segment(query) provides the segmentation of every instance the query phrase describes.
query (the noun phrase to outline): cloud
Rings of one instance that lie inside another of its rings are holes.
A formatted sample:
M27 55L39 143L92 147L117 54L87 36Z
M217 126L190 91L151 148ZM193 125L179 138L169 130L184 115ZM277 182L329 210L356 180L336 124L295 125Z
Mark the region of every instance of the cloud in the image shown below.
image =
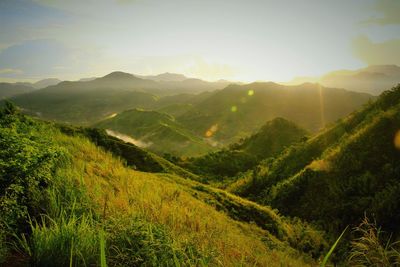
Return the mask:
M389 64L393 64L400 65L400 39L394 39L384 42L380 43L376 43L372 42L368 37L364 36L360 36L353 40L353 54L365 63L369 65Z
M3 68L1 69L0 70L0 74L21 74L24 72L18 69L7 68Z
M365 22L371 24L385 25L396 24L400 24L400 1L398 0L377 0L376 4L374 6L374 10L376 10L381 16L373 18L370 19Z

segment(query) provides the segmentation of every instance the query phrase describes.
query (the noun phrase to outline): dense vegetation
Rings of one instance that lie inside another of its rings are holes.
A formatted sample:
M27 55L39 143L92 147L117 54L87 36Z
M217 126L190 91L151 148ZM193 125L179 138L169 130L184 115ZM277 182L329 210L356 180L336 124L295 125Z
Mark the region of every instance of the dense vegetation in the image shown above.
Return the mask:
M400 231L400 219L399 215L400 203L398 196L400 192L400 153L397 139L399 134L400 116L400 85L380 95L379 99L362 110L351 115L320 134L304 142L291 147L274 160L260 164L251 174L232 185L230 189L240 195L277 208L284 214L297 217L316 222L329 232L336 234L340 233L347 225L356 225L364 215L375 219L377 224L385 231L392 233L394 240L398 238Z
M232 85L222 90L198 95L160 93L159 80L144 80L125 73L113 73L102 78L86 82L65 82L16 97L26 113L44 112L43 117L62 121L91 124L99 128L88 128L43 121L24 115L13 105L6 102L0 114L0 261L4 264L43 266L93 266L106 262L112 266L191 266L284 265L292 266L315 265L323 256L338 236L342 237L330 260L334 263L353 265L369 262L382 266L399 265L398 244L400 233L400 200L400 85L385 92L373 103L370 95L306 84L296 87L287 87L271 83L257 83L246 85ZM197 157L179 157L206 153L220 147L225 143L231 144L220 150ZM314 131L329 123L327 127L313 136L298 125ZM364 103L363 109L339 119Z
M215 180L221 181L224 177L227 179L234 177L240 172L244 172L256 166L261 160L273 157L277 155L287 147L296 142L300 141L306 137L307 132L293 123L281 118L276 118L266 123L259 131L254 134L241 140L237 143L233 144L226 149L204 155L205 156L191 158L184 160L175 159L179 164L195 173L204 176L203 181Z
M126 167L123 161L114 157L121 147L122 143L115 144L113 138L107 139L102 131L64 126L39 121L19 114L14 106L7 104L0 114L0 160L1 172L0 213L1 260L5 265L62 266L93 266L105 261L111 266L205 266L209 265L230 266L242 265L303 266L311 264L326 251L326 244L320 232L304 222L283 217L271 209L237 197L224 192L172 174L139 172ZM91 140L113 152L112 154L97 146Z

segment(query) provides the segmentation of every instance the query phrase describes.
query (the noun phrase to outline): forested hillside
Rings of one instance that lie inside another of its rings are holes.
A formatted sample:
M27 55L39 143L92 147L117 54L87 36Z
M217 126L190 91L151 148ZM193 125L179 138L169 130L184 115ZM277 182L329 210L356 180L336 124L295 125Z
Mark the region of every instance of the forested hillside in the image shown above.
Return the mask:
M393 239L398 239L400 218L399 214L400 202L398 196L400 192L400 148L399 144L400 116L400 85L391 90L384 92L376 102L370 104L363 109L352 114L326 130L312 138L285 150L282 154L272 161L262 163L250 174L245 178L231 186L231 190L240 195L277 208L285 215L298 217L315 222L331 233L339 234L347 225L357 225L364 216L372 217L383 230L393 234Z
M315 84L308 83L295 86L285 86L270 82L268 83L254 83L243 85L231 85L217 92L182 115L177 118L180 122L200 135L204 135L211 129L216 128L208 138L227 144L234 142L251 134L268 121L278 117L283 117L310 131L315 132L355 110L374 98L371 95L353 92L341 89L328 88Z
M244 172L256 166L261 160L274 157L294 143L299 142L306 137L307 131L299 127L293 123L282 118L275 118L264 125L254 134L241 140L237 143L233 144L226 148L219 151L210 153L200 157L195 157L184 160L175 159L176 162L195 173L203 176L203 181L217 181L221 182L224 179L231 179L240 172Z

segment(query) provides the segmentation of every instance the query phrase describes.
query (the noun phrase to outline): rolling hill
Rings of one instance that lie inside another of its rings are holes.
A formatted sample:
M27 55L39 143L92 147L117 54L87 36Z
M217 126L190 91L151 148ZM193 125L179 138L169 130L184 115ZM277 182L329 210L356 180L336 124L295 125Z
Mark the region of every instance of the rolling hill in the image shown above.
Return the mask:
M372 217L384 232L393 233L393 240L398 239L400 232L400 219L398 211L400 207L400 202L398 196L400 192L400 144L399 140L400 120L400 85L391 90L384 92L378 99L361 110L352 114L341 121L310 139L289 148L273 161L262 163L246 178L231 187L231 191L264 204L272 205L285 215L299 217L307 220L316 222L329 232L336 234L340 233L347 225L356 226L364 216Z
M120 113L113 117L100 122L93 126L109 130L109 134L125 138L119 134L128 135L136 145L146 148L156 153L161 154L168 153L177 156L192 156L206 153L213 150L212 146L202 139L194 135L187 129L178 123L173 116L156 111L149 111L138 109L132 109Z
M350 113L374 98L370 95L348 91L342 89L326 88L319 85L308 83L296 86L285 86L270 82L268 83L255 83L243 85L231 85L215 93L182 115L176 118L177 120L200 135L206 136L213 141L229 144L252 133L259 128L266 122L277 117L282 117L292 121L301 127L314 132Z
M7 265L20 265L33 263L40 266L97 265L106 262L110 266L120 265L127 266L191 266L195 265L228 266L246 265L277 266L313 266L327 247L321 233L306 223L281 216L272 209L178 176L174 174L135 171L124 164L124 157L114 157L112 153L97 146L88 137L92 130L70 128L19 115L15 107L8 104L0 113L0 144L1 148L0 159L2 168L0 197L0 263Z
M305 138L308 132L293 123L282 118L276 118L263 125L255 134L243 139L239 142L231 145L227 148L198 157L190 158L179 162L180 165L199 175L203 176L203 181L208 182L217 181L219 186L224 186L224 179L231 180L240 172L244 172L256 166L261 160L277 156L281 152L287 147Z

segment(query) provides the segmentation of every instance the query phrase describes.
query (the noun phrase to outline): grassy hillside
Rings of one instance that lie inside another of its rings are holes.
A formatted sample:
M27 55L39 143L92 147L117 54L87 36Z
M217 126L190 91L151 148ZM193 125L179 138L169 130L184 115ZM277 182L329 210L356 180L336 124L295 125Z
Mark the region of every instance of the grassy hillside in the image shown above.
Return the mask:
M398 197L400 185L400 153L399 149L400 111L400 87L384 92L377 101L369 105L362 110L353 114L315 137L288 149L273 161L259 165L251 175L232 186L231 190L241 195L257 201L277 208L284 214L297 217L316 222L332 233L339 233L348 225L356 225L366 215L376 220L377 225L381 226L383 230L394 234L394 240L399 237L400 229L400 218L398 213L400 202Z
M204 177L204 180L209 181L213 178L220 181L225 177L231 177L236 175L240 172L244 172L256 166L261 160L276 156L287 147L294 143L306 138L307 132L293 123L282 118L275 118L264 125L259 131L235 144L233 144L227 148L220 151L210 153L201 157L190 158L180 163L184 167Z
M135 142L139 145L159 154L169 153L178 156L192 156L206 153L214 149L201 138L196 136L183 126L177 122L173 116L156 111L149 111L138 109L131 109L123 112L113 117L100 122L94 125L97 127L110 130L127 135L136 140L131 141Z
M205 135L213 126L215 130L208 138L225 143L230 143L250 134L257 129L261 127L264 123L277 117L282 117L289 120L310 131L316 131L357 109L373 97L367 94L359 93L338 89L321 87L317 84L304 84L296 86L285 86L273 83L253 83L245 85L231 85L222 90L217 92L177 119L185 125L200 135Z
M136 171L125 167L121 161L80 134L66 135L53 125L18 115L13 107L8 105L0 114L1 177L0 222L0 259L5 265L22 266L28 263L35 266L91 266L106 262L110 266L234 266L241 265L264 266L307 266L317 264L310 256L318 257L326 245L319 232L301 221L284 218L271 209L171 174L155 174Z

